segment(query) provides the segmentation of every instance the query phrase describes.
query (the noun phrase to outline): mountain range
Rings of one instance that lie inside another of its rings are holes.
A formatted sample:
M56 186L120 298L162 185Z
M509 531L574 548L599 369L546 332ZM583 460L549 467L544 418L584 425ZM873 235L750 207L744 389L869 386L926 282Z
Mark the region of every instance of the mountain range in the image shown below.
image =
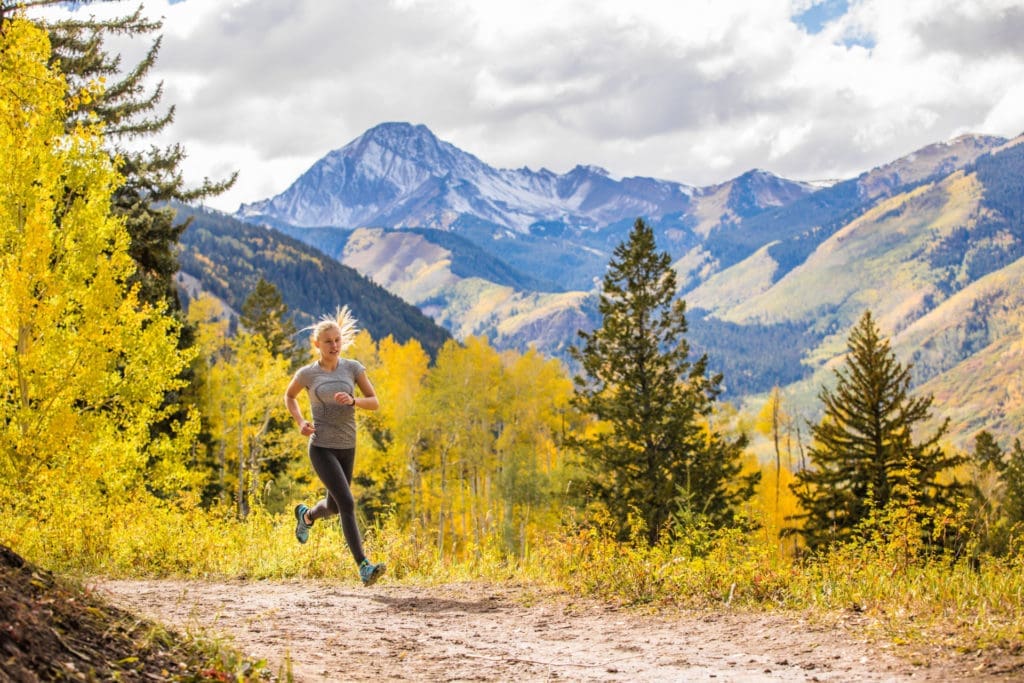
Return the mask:
M637 216L654 226L659 248L672 256L682 296L690 307L690 340L725 377L728 399L752 400L773 386L783 386L799 414L813 412L816 392L842 357L851 325L870 308L900 359L914 364L916 385L936 396L935 414L952 418L954 441L965 446L980 427L1007 439L1017 436L1024 421L1024 320L1020 306L1024 269L1024 139L967 135L932 145L846 180L811 185L756 169L721 184L701 188L654 178L617 178L601 168L580 165L568 172L496 169L414 124L389 123L376 126L346 145L325 155L280 195L240 207L234 218L288 235L345 264L419 310L458 338L485 334L497 348L536 348L563 359L578 330L597 325L596 292L613 249L624 240Z

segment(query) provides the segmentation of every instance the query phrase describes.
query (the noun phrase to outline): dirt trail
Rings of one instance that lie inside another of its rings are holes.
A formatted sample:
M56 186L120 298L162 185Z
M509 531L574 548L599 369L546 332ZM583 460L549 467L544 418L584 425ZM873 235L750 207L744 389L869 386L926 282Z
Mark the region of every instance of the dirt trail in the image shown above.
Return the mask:
M368 589L357 584L320 581L263 581L218 583L189 581L101 581L94 586L116 604L180 630L198 630L230 637L231 642L247 655L268 660L276 670L289 660L295 680L305 682L362 680L471 681L528 681L551 680L592 681L921 681L978 680L984 669L975 661L960 671L934 662L915 665L857 634L855 623L823 627L794 616L721 611L653 615L515 586L472 584L420 587L383 583Z

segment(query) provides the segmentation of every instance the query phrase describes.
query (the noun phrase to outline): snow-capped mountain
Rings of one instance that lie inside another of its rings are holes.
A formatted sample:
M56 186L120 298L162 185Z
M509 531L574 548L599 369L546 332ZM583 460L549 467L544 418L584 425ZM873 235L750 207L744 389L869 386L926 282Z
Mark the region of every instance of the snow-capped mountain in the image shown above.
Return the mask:
M457 220L478 220L519 233L527 233L534 224L558 224L576 229L592 229L641 215L661 215L682 210L689 204L695 189L679 183L640 177L613 179L606 170L592 166L578 166L563 175L544 169L497 169L435 136L426 126L387 122L373 128L346 145L323 156L280 195L240 207L237 216L249 221L265 219L301 227L329 226L353 228L362 226L451 228Z
M597 287L613 252L638 216L653 226L659 248L671 254L681 297L691 306L693 349L709 353L711 366L725 375L730 396L746 396L784 385L799 405L808 405L843 345L846 331L867 308L893 336L893 349L914 362L916 380L931 387L962 440L982 426L1000 433L1015 433L1024 414L1024 399L1007 393L1005 377L1020 373L1024 255L1021 179L1024 175L1024 140L968 135L928 146L854 177L821 184L794 182L757 169L717 185L699 188L650 178L616 179L597 167L578 166L567 173L497 169L437 138L423 126L384 123L321 159L281 195L243 207L238 214L248 222L267 223L337 259L418 308L457 338L485 334L497 348L533 348L562 358L579 331L597 323Z

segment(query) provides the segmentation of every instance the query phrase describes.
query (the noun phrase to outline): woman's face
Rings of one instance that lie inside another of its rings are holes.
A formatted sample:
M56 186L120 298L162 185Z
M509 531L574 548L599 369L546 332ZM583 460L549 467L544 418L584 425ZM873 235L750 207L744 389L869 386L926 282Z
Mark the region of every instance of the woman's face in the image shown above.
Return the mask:
M325 360L333 360L339 357L341 350L341 335L339 329L331 327L322 332L316 342L316 346L320 352L321 358Z

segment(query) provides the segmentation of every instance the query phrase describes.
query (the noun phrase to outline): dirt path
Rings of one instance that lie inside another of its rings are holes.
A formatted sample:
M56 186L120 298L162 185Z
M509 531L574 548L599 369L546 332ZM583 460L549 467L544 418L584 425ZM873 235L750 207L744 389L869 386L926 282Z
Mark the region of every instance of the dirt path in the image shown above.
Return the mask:
M247 655L268 660L276 670L289 660L297 682L359 680L484 681L570 680L575 681L919 681L978 680L981 668L969 675L935 663L912 664L856 634L855 625L820 626L792 616L729 611L676 613L656 616L514 586L459 584L425 588L384 583L368 589L356 584L319 581L255 582L103 581L94 586L118 605L181 630L200 630L226 636Z

